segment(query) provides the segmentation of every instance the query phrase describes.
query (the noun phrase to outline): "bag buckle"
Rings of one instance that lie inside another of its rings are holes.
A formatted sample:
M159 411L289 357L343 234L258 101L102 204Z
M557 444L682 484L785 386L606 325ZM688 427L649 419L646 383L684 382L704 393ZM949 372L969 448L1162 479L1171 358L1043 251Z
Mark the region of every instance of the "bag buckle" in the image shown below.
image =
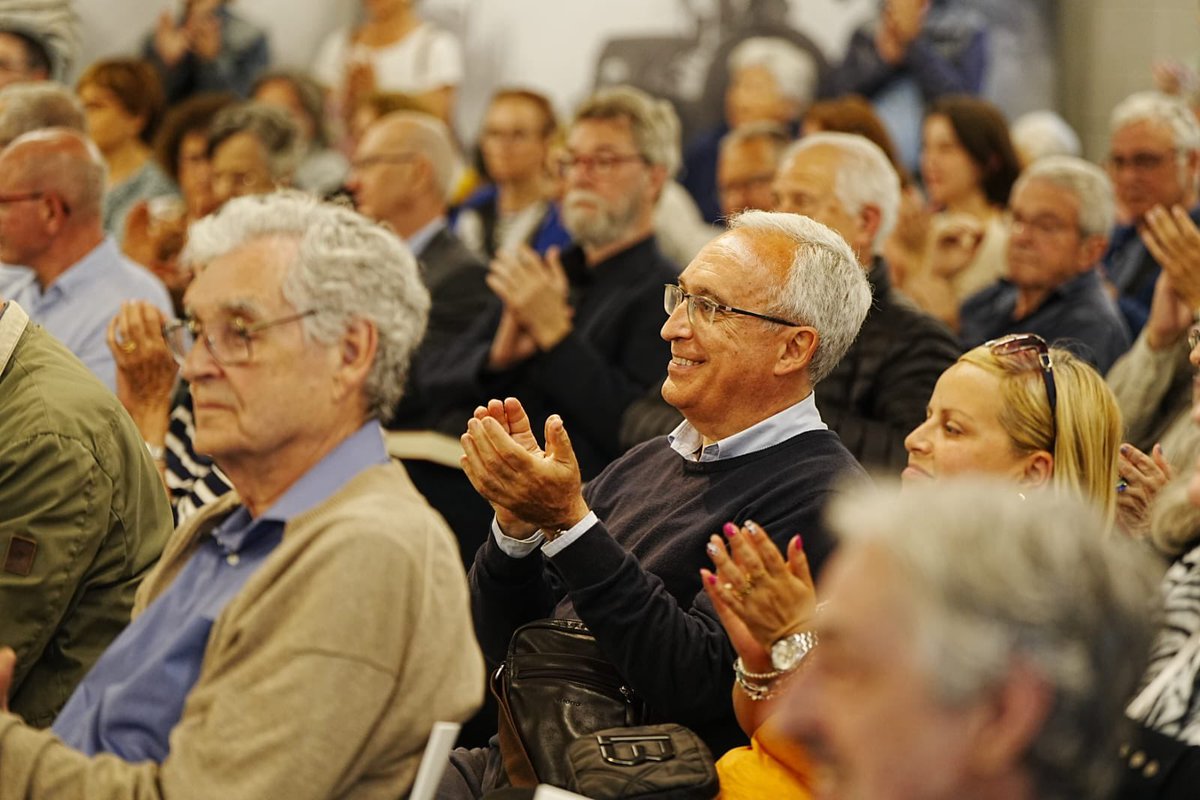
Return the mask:
M601 756L606 763L618 766L636 766L648 762L663 762L674 758L675 752L669 735L597 735L596 739L600 747Z

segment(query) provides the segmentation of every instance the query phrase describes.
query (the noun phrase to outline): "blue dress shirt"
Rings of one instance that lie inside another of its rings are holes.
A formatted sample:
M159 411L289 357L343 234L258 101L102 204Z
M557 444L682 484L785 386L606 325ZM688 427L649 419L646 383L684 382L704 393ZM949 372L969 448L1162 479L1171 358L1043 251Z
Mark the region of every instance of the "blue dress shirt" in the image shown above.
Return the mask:
M227 604L279 544L287 521L321 504L361 471L389 461L379 424L373 419L337 446L290 487L271 507L255 520L242 505L226 518L201 545L173 583L118 636L75 690L52 729L65 743L91 756L105 751L130 762L149 760L161 763L169 753L169 733L179 720L187 696L198 678L212 625Z
M107 345L107 326L120 310L121 302L129 300L147 300L157 307L169 318L175 316L168 291L155 276L143 267L125 258L111 238L106 239L63 273L43 292L32 269L18 266L0 265L0 297L18 302L27 312L31 320L39 324L62 343L111 389L115 391L116 373L115 363Z

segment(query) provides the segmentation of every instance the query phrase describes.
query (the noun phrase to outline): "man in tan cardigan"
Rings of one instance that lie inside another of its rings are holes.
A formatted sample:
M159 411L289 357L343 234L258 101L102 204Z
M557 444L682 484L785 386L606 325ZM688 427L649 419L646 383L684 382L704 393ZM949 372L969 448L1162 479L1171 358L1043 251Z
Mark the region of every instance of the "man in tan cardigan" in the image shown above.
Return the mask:
M51 798L394 798L408 791L433 721L467 719L482 696L483 664L471 627L465 579L452 534L385 451L379 421L398 402L411 354L421 338L430 303L413 259L395 235L354 213L295 193L238 199L191 230L188 255L200 271L186 294L186 317L163 331L195 396L196 447L217 461L236 489L181 526L139 592L132 623L104 654L66 705L52 732L34 731L10 713L0 713L0 800ZM0 651L0 700L6 696L14 656Z

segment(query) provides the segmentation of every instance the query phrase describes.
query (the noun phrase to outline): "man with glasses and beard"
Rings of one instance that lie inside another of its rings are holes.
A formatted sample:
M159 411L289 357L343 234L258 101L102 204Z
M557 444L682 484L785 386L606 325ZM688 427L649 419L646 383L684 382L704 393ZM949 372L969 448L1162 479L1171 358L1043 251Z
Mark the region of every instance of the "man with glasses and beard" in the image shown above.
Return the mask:
M669 348L658 336L663 287L677 272L659 252L653 233L653 212L672 163L678 162L678 124L668 105L628 86L598 91L579 108L570 127L559 167L563 182L562 218L575 244L561 253L553 248L544 259L526 247L498 255L489 268L488 284L502 301L502 308L477 324L448 358L418 369L420 389L439 404L480 403L490 396L519 395L534 425L540 428L552 409L573 429L575 448L586 479L619 455L618 430L624 409L663 376Z

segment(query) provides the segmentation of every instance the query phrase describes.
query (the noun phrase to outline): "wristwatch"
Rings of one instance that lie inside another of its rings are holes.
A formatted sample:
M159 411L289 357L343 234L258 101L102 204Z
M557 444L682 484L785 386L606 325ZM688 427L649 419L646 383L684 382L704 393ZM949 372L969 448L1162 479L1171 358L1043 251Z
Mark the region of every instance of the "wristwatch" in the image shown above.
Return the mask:
M818 643L817 635L810 631L804 631L787 636L776 641L770 648L770 653L773 669L782 672L787 672L795 669L807 655Z

